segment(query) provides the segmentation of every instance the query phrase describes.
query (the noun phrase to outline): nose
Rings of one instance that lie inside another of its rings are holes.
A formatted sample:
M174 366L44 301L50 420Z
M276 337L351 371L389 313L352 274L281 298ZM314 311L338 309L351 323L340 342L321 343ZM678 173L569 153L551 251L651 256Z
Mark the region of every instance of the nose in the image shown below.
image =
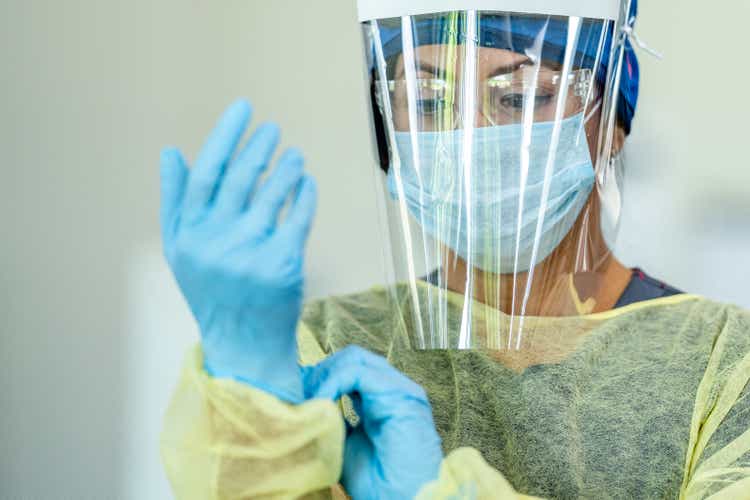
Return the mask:
M489 127L495 125L490 119L482 108L481 102L478 100L473 111L469 111L465 112L461 110L461 106L456 106L455 111L459 117L467 117L465 118L460 118L456 121L454 126L457 128L462 128L472 126L475 128L480 128ZM467 118L472 115L472 120Z

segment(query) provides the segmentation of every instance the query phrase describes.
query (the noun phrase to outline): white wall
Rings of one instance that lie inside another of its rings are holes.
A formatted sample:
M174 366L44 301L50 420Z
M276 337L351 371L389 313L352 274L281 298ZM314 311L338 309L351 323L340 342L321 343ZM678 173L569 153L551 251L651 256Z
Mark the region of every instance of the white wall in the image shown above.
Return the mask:
M195 328L161 259L158 238L158 151L163 144L177 144L192 156L220 110L236 96L246 95L254 101L259 119L274 119L283 125L285 144L301 145L320 184L321 207L309 250L309 286L313 296L359 289L382 279L382 261L372 189L371 150L361 75L361 50L353 0L181 1L6 0L0 4L0 166L1 267L0 278L0 419L4 449L0 461L0 498L166 498L168 494L156 453L159 422L186 346L196 337ZM629 146L629 188L620 251L624 259L689 290L750 305L744 285L749 279L750 170L744 157L744 120L750 108L743 89L749 74L744 64L746 3L717 0L710 11L653 1L642 7L641 35L668 55L662 64L643 56L644 88L636 129ZM714 11L722 16L709 23Z
M750 200L750 165L746 151L750 101L744 97L745 82L750 81L750 67L743 61L749 46L743 21L750 16L750 3L736 0L718 0L709 5L695 1L678 4L654 0L642 1L638 31L643 39L666 55L662 62L641 53L643 88L634 131L627 145L628 173L626 181L625 215L619 241L619 253L628 264L645 266L646 270L685 290L722 300L750 306Z

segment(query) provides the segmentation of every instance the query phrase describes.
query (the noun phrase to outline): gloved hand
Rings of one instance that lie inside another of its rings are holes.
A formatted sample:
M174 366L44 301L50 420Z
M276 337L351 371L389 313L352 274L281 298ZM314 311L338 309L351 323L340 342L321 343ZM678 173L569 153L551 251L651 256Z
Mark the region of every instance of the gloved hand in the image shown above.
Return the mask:
M179 151L170 147L161 153L162 201L161 218L164 252L179 285L200 328L205 368L212 376L243 381L291 402L304 401L301 371L297 363L296 327L301 311L303 295L303 253L316 208L316 189L314 181L304 172L302 155L295 149L286 150L266 182L256 190L256 183L270 161L279 141L279 130L274 124L260 126L235 158L233 154L250 120L251 106L241 99L227 110L208 139L193 167L189 171ZM292 202L285 220L279 221L280 211L291 196Z
M305 369L305 388L307 397L337 400L344 395L351 396L361 421L358 426L350 430L346 439L342 483L353 499L387 498L410 499L415 497L421 487L437 478L443 457L440 440L434 425L431 408L425 392L420 386L396 370L383 358L357 347L349 347L333 355L317 366Z

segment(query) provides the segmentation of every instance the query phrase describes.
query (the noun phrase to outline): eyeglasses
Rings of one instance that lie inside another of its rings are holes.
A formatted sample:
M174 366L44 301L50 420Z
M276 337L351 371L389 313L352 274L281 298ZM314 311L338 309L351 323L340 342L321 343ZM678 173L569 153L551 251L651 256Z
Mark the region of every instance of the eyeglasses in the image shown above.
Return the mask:
M529 66L510 73L498 75L482 82L478 89L477 109L491 125L520 123L524 118L526 109L530 108L534 121L552 121L555 117L559 100L567 86L567 95L563 114L567 118L583 111L587 103L593 101L593 72L589 69L580 69L566 74L545 68ZM462 117L460 97L461 82L439 78L419 78L415 80L414 103L409 103L408 80L388 80L384 86L381 82L376 82L377 100L382 109L385 93L388 93L395 121L408 120L409 113L412 109L420 121L420 127L429 130L437 130L457 127Z

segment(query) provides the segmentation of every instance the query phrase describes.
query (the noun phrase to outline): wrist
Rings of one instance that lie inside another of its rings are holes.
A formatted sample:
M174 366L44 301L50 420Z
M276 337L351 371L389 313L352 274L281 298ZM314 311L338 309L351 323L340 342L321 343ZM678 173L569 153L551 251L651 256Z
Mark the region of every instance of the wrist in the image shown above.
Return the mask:
M304 400L304 395L301 371L297 361L296 315L274 315L273 311L251 310L247 308L236 310L214 309L210 315L205 315L201 327L202 344L205 370L215 378L229 378L245 383L275 395L286 401L293 402L300 402Z
M295 405L301 404L306 401L304 391L301 375L293 379L273 382L269 383L267 380L246 379L242 377L236 378L235 380L272 395L287 403Z
M219 379L230 379L270 394L290 404L302 404L305 400L301 368L296 362L291 366L277 366L276 370L255 369L251 365L253 361L248 361L243 367L234 369L226 364L216 364L211 362L210 358L204 356L204 369L211 377Z

